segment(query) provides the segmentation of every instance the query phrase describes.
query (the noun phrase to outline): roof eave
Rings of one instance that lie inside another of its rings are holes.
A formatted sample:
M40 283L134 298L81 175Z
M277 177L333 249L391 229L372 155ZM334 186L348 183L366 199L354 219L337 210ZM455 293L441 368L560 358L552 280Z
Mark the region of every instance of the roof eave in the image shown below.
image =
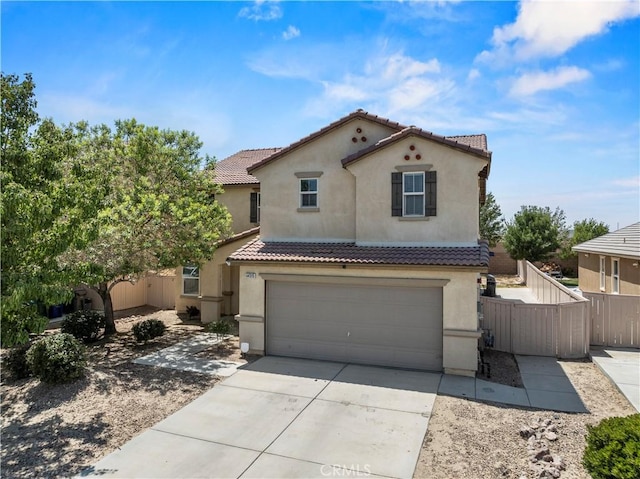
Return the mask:
M396 122L373 115L363 110L357 110L342 118L305 137L274 153L258 163L246 169L250 174L254 171L278 159L316 139L338 128L351 121L358 119L364 119L375 122L388 127L396 129L399 131L407 127Z
M412 137L416 137L441 144L475 156L488 162L489 166L491 162L492 152L488 151L484 151L454 141L448 140L444 137L428 132L419 131L412 127L405 129L406 131L397 133L378 142L377 143L344 158L341 161L344 168L359 161L400 141ZM487 178L490 170L487 168Z

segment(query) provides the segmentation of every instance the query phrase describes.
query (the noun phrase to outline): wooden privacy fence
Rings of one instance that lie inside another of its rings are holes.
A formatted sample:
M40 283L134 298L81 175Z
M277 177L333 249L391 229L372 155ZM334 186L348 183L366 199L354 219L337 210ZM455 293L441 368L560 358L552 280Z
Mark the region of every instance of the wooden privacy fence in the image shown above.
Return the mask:
M587 356L589 348L589 328L588 313L589 303L585 301L555 304L529 304L488 297L481 297L483 312L482 329L490 330L494 337L494 349L515 354L549 356L561 358L578 358Z
M127 281L121 282L114 286L111 292L112 302L114 311L118 311L148 305L163 309L171 309L175 308L175 276L148 276L141 279L134 284ZM92 303L91 308L97 310L103 310L104 306L101 298L97 293L89 288L85 288L86 294L86 298L91 299Z
M640 296L603 294L599 293L584 293L584 297L590 300L590 316L591 328L590 343L593 345L640 348Z

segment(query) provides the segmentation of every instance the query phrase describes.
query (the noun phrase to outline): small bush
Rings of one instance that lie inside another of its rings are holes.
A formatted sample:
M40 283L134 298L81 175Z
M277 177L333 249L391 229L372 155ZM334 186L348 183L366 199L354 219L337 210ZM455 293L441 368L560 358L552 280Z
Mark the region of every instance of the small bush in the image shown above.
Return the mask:
M231 330L231 326L228 322L224 321L218 321L207 324L206 330L211 333L215 333L218 337L230 334Z
M66 333L60 333L40 339L33 344L26 354L28 365L34 375L44 382L51 383L61 383L73 381L83 375L86 364L86 359L84 345L71 335Z
M164 335L166 328L165 324L161 320L155 319L150 319L137 323L133 326L132 330L135 337L138 342L145 342L156 337Z
M200 310L195 306L188 306L186 309L189 320L190 319L201 316L200 315Z
M26 355L32 344L28 343L26 344L11 348L4 360L4 367L6 368L13 379L21 379L33 376L28 364Z
M97 341L103 332L106 325L106 320L103 314L96 311L77 311L65 317L61 326L61 332L71 334L76 338L86 343Z
M594 479L640 479L640 413L624 417L615 417L604 419L596 426L587 425L588 432L586 439L587 444L583 454L583 465Z

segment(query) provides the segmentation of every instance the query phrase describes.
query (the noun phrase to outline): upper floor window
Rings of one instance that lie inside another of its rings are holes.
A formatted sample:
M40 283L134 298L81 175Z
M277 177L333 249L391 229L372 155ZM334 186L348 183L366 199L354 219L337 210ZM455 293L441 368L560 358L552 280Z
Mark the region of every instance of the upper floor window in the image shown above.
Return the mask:
M414 218L436 216L437 208L437 177L435 171L416 171L412 172L392 172L392 216L396 216Z
M199 267L195 265L187 265L182 267L182 281L183 285L182 292L183 295L194 295L194 296L199 294Z
M304 178L299 180L300 182L300 208L318 208L318 178Z
M600 289L601 291L605 291L606 287L606 257L602 256L598 259L600 259L599 264L600 262L599 275L600 279L599 283Z
M612 260L611 283L612 281L612 294L619 294L620 284L620 263L619 259L614 258Z
M424 172L417 173L403 173L403 216L424 216L425 200L425 193Z
M256 224L260 223L260 201L261 197L260 192L251 192L250 195L250 223L254 223Z

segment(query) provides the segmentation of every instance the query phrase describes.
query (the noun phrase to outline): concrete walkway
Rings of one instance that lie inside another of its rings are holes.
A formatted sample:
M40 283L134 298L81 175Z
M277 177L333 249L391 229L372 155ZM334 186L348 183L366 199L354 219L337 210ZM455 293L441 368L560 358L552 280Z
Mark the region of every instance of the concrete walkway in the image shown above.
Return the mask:
M597 366L601 370L629 401L636 410L640 412L640 350L636 349L612 348L596 348L592 347L590 353L591 359Z
M269 478L376 477L409 478L413 475L426 432L441 374L278 357L265 357L242 368L191 403L135 438L77 477L130 478Z
M586 408L556 359L551 357L527 356L516 356L524 386L524 388L516 388L491 382L476 378L470 378L457 376L443 375L437 394L448 395L524 407L530 407L561 412L582 413L589 412Z
M213 375L221 377L228 377L235 373L238 367L245 363L199 358L194 355L210 347L223 341L230 336L219 336L213 333L201 333L185 341L179 343L146 356L133 360L134 363Z

